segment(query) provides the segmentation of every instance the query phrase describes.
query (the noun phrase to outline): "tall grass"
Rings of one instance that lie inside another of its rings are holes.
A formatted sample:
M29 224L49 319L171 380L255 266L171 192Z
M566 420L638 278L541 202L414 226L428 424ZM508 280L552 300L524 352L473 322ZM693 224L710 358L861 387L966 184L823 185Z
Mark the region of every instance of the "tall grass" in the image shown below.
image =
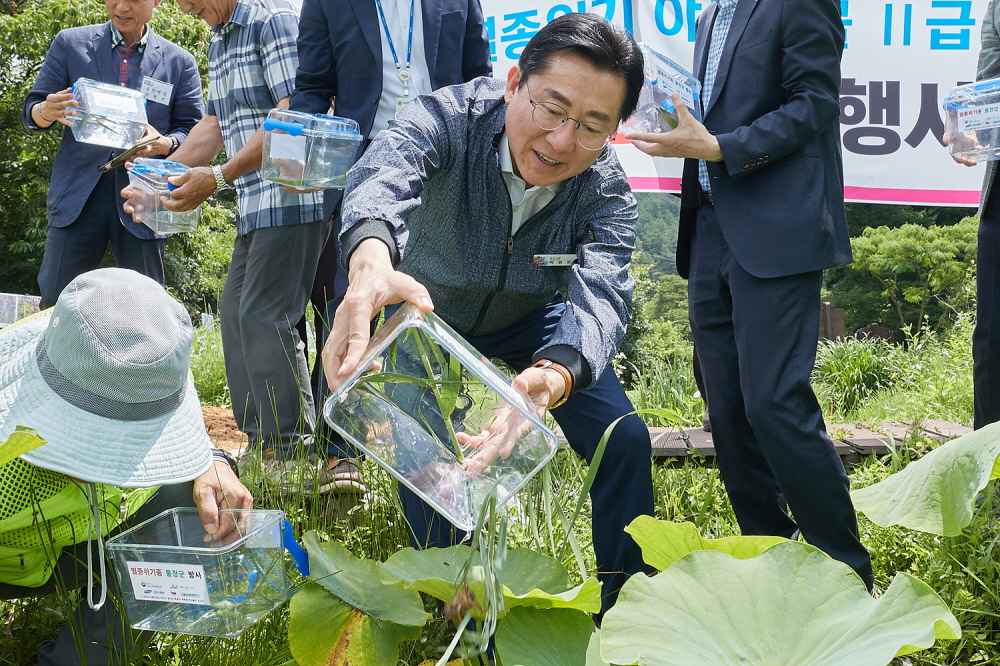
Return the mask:
M948 333L922 333L900 347L867 341L830 343L814 379L832 418L915 420L933 417L968 422L971 417L971 319L963 318ZM860 517L863 540L871 550L878 584L884 588L899 570L922 578L950 604L965 629L965 637L908 658L916 666L1000 663L1000 528L995 518L1000 500L991 486L972 523L959 537L943 539L898 528L883 529ZM316 480L304 475L300 492L284 492L251 466L244 477L254 494L258 506L283 508L300 530L319 529L347 546L354 554L382 560L410 543L392 479L372 462L363 463L363 474L371 491L364 501L354 505L323 498L308 486ZM567 525L588 467L564 447L543 476L534 479L511 507L510 544L554 555L577 577L575 547L582 554L587 570L594 571L589 503L573 525ZM285 666L290 660L287 642L287 610L276 611L235 641L159 634L143 656L143 666L219 665L224 666ZM656 516L669 520L694 522L705 535L724 536L739 532L720 477L710 460L662 463L653 467ZM645 358L629 394L637 408L672 407L677 420L652 425L684 425L700 421L701 405L689 367L682 354L670 359ZM28 666L39 643L53 634L65 606L51 596L39 602L0 602L7 630L0 633L0 666ZM202 399L225 400L225 394L211 388L225 385L217 330L202 329L197 332L195 366ZM850 471L855 488L873 483L920 457L937 443L914 436L886 459L869 459ZM450 635L448 624L439 619L428 624L420 639L404 646L400 665L411 666L439 656ZM434 603L427 608L440 616Z

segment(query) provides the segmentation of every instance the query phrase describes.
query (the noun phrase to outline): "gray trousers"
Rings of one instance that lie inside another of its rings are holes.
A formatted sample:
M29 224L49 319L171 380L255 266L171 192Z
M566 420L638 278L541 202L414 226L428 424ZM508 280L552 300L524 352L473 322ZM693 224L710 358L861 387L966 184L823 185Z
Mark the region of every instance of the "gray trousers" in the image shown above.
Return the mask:
M315 412L304 345L296 329L308 302L320 254L329 231L329 223L318 222L261 229L237 237L221 303L221 327L227 379L237 425L249 437L251 446L273 447L294 445L304 435L311 434L315 425Z
M54 639L45 642L39 649L37 666L129 666L136 663L138 654L151 636L152 632L132 632L120 606L121 598L116 577L112 572L115 563L109 556L106 562L108 581L108 595L106 603L99 611L92 611L86 602L87 568L87 549L92 548L96 596L99 585L97 542L89 541L64 549L53 573L46 585L36 588L0 584L0 600L38 596L57 590L67 591L81 588L81 599L71 619L60 627ZM106 538L130 528L171 508L193 506L192 482L163 487L132 516Z

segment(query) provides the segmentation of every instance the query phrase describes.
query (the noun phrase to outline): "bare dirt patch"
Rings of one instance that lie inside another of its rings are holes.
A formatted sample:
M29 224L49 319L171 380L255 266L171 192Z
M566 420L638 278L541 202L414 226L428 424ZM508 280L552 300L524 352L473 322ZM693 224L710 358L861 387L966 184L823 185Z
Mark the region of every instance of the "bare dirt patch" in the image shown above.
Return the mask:
M227 407L209 406L202 406L203 415L208 434L215 447L221 448L234 455L238 455L244 451L248 443L247 436L238 429L234 418L231 409Z

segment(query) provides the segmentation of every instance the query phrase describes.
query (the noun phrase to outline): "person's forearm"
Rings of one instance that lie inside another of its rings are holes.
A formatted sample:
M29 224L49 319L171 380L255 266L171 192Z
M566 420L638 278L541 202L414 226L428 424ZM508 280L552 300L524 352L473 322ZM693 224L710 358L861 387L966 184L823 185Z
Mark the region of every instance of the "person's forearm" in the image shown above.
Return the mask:
M222 165L222 172L225 179L228 183L232 183L238 178L261 168L264 134L263 130L258 130L254 136L243 146L239 152ZM278 102L277 107L287 109L289 104L289 98L284 98Z
M220 126L215 116L205 116L191 129L183 143L170 157L173 160L192 167L209 165L224 147Z

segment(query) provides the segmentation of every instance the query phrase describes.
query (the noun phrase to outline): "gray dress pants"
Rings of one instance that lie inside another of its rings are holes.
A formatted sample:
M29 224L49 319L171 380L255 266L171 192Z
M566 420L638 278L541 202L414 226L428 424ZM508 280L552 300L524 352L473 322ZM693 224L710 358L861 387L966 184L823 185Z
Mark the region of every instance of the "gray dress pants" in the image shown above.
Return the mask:
M227 379L237 425L249 437L251 445L265 448L294 446L303 436L311 434L315 425L315 412L304 345L296 329L308 302L319 258L330 227L326 221L260 229L237 237L221 303L221 325Z

